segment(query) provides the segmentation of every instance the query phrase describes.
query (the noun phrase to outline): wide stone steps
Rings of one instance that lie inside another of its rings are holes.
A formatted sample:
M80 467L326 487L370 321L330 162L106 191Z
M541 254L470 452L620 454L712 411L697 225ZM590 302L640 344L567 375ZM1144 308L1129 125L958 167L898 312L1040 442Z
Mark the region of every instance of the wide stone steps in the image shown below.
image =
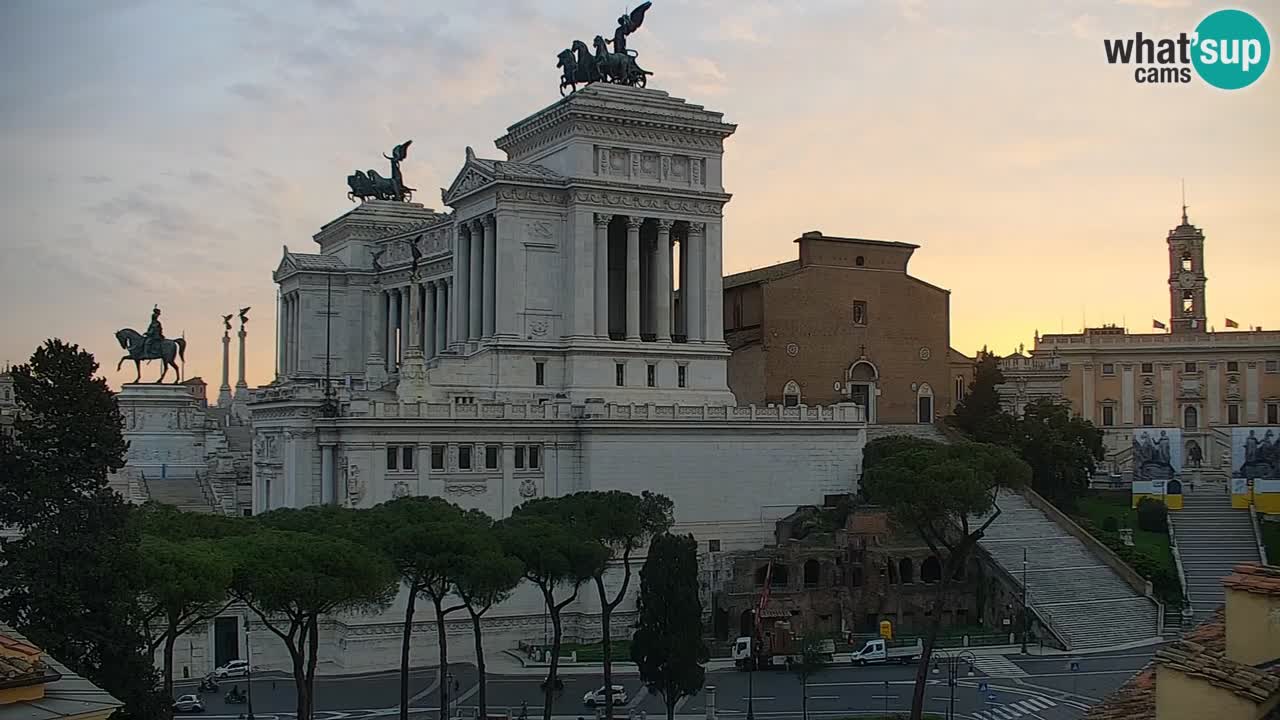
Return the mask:
M147 478L146 482L151 500L173 506L185 512L212 513L214 509L205 495L198 478L194 477L167 477L165 478Z
M1024 553L1027 561L1026 585L1029 605L1059 632L1072 649L1099 647L1153 637L1158 633L1158 608L1152 601L1136 592L1078 540L1018 494L1002 493L997 500L1002 513L984 535L981 545L1017 582L1021 582Z
M1230 497L1217 489L1185 495L1183 510L1171 514L1176 539L1186 581L1186 594L1196 618L1201 619L1225 602L1225 591L1220 582L1239 564L1259 561L1260 559L1247 510L1230 508Z

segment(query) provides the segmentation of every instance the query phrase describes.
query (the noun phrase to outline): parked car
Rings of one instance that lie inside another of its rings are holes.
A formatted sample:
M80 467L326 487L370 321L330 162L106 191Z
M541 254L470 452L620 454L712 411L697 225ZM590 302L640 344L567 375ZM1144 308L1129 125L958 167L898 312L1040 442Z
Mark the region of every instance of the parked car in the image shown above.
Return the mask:
M586 706L606 705L605 689L603 685L594 691L589 691L584 695L583 701ZM613 685L612 689L613 703L615 706L624 705L628 702L628 696L623 686L619 685Z
M221 679L245 676L248 671L248 662L245 660L232 660L214 670L214 675L217 679Z
M193 694L187 694L179 697L173 704L173 709L174 713L200 713L204 711L204 705L198 696Z

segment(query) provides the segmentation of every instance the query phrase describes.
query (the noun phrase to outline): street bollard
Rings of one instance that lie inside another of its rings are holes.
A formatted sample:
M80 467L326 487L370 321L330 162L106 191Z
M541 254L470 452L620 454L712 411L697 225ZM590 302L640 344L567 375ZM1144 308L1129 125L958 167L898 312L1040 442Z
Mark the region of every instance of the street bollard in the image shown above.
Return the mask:
M716 688L712 684L705 687L705 700L706 720L716 720Z

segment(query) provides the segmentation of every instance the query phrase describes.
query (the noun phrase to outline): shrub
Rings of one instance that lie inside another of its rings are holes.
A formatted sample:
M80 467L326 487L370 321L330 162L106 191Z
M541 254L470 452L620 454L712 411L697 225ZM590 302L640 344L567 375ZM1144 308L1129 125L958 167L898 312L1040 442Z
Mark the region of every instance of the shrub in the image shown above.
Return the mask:
M1114 516L1107 516L1103 521L1103 530L1107 532L1118 532L1118 522Z
M1142 530L1152 532L1163 533L1167 532L1167 508L1162 501L1151 498L1145 498L1137 505L1137 525Z

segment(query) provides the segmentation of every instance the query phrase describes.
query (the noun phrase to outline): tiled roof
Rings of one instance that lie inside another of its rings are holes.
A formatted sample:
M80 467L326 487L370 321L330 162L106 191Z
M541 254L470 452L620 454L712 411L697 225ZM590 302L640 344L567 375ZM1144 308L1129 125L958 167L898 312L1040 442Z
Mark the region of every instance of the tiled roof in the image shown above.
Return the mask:
M345 268L345 264L337 256L289 252L289 258L299 270L339 270Z
M1202 679L1213 685L1227 690L1256 704L1265 702L1280 691L1280 677L1274 670L1270 671L1230 660L1221 649L1216 650L1186 639L1181 639L1158 651L1156 661L1159 665L1176 670L1186 675Z
M499 179L519 179L549 181L559 181L565 179L561 175L543 166L535 164L476 158L475 161Z
M0 720L57 720L63 718L87 716L105 717L123 704L87 680L72 672L54 658L43 655L38 663L45 675L39 680L44 684L44 697L34 701L21 701L0 705ZM4 638L6 649L20 647L35 649L25 638L7 626L0 625L0 638ZM1 657L0 664L13 665L14 657ZM0 687L7 682L4 671L0 669Z
M1086 714L1083 720L1156 720L1155 696L1156 669L1154 659ZM1190 642L1220 653L1225 650L1225 612L1220 608L1212 615L1185 635L1180 642Z
M800 269L799 259L776 264L771 266L745 271L723 277L723 290L744 285L767 281L783 277Z
M1229 589L1264 595L1280 596L1280 567L1270 566L1264 566L1257 564L1242 564L1233 568L1233 573L1223 580L1223 585Z

